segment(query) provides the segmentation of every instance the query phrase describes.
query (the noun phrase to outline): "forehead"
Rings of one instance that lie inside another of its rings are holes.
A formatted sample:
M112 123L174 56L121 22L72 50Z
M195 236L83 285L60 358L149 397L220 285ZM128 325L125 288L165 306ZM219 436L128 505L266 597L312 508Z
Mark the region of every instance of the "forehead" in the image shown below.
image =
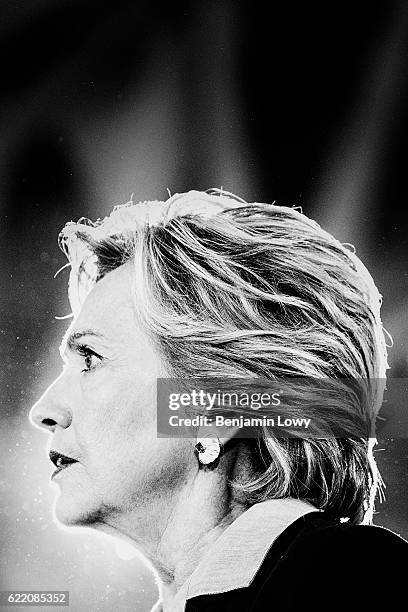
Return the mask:
M70 333L84 329L94 330L108 337L111 333L116 336L120 333L128 334L135 329L135 310L132 298L133 288L133 269L132 264L128 262L109 273L94 286L86 298L80 311L70 328Z

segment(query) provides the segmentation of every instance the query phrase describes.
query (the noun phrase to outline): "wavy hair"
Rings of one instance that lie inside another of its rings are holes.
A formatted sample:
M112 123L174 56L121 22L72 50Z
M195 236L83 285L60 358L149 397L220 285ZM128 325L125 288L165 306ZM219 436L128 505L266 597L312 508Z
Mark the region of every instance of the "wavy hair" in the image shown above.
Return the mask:
M84 219L66 225L60 235L60 245L71 263L69 294L73 311L78 310L88 292L99 279L127 261L133 261L135 285L134 298L138 313L157 345L171 375L178 378L209 377L257 377L271 380L279 376L322 378L384 379L387 366L386 342L380 316L381 297L370 275L349 245L344 245L297 209L273 204L249 203L220 189L206 192L193 191L172 196L165 202L128 203L115 207L110 216L94 223ZM353 522L371 522L375 496L382 483L373 455L374 439L369 437L277 438L265 427L259 429L257 440L248 440L257 467L251 481L236 483L250 503L291 496L306 500L338 519L347 519ZM365 408L374 420L382 403L382 393L371 395ZM347 417L356 407L346 402L332 411L339 419L339 409ZM331 406L325 405L325 414L330 416Z

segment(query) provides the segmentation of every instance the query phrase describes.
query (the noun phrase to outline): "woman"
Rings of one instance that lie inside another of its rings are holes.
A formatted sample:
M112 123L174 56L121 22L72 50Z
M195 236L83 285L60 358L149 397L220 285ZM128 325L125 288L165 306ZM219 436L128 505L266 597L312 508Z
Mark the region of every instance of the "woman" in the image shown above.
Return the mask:
M249 204L222 191L178 193L166 202L147 202L116 207L109 217L92 225L85 220L66 225L59 238L71 265L69 293L74 319L61 345L64 371L32 409L31 422L51 433L49 455L56 468L52 477L61 489L54 509L59 522L68 525L87 525L130 541L148 558L159 582L160 598L156 611L236 610L359 609L382 609L401 593L402 567L396 556L407 551L405 541L385 529L370 526L379 477L373 454L373 438L298 435L277 437L268 426L257 427L255 436L241 437L235 428L191 438L157 435L156 382L161 378L262 379L384 379L387 366L385 341L380 316L380 296L370 276L355 254L294 208L262 204ZM320 409L331 431L337 421L345 422L363 407L347 400L332 405L333 397ZM372 423L382 402L381 393L368 393L363 409ZM378 591L375 570L385 586Z

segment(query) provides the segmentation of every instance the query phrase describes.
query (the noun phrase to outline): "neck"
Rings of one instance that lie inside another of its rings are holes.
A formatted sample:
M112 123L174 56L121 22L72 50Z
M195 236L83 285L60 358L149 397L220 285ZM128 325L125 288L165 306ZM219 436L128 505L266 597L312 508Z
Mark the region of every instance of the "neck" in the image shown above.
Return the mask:
M203 476L199 473L188 489L184 490L177 501L165 530L162 535L157 551L155 567L161 581L161 594L165 610L181 586L191 575L198 566L203 556L222 533L246 508L231 493L225 480L214 472ZM213 494L217 490L217 497Z
M159 580L159 588L164 610L169 609L172 601L182 584L189 578L200 562L206 552L228 526L248 508L229 484L229 480L239 474L241 478L248 470L249 464L241 450L238 465L238 451L233 451L221 457L218 467L214 470L196 466L182 488L168 495L155 500L146 513L146 505L142 514L140 510L110 522L109 526L105 523L102 529L125 538L133 543L151 563Z

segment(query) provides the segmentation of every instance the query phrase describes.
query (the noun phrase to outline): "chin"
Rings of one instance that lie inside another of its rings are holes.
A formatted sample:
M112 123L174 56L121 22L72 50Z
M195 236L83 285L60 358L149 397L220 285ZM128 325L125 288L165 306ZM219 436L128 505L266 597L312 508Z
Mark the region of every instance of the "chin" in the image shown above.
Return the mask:
M102 525L115 510L112 506L101 503L97 503L95 499L91 499L88 492L85 497L82 491L75 492L71 491L65 493L62 489L59 493L54 501L53 510L54 519L60 524L66 526L75 526L92 527L97 528Z
M63 494L59 494L54 502L53 511L54 520L60 524L66 526L74 526L89 525L93 512L85 507L76 500L71 498L68 500Z

